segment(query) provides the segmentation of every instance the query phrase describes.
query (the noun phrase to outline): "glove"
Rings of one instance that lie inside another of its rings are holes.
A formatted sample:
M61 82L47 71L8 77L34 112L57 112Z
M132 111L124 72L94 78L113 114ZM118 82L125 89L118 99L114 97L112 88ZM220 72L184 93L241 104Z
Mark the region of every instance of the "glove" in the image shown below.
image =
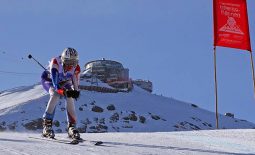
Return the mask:
M72 97L76 99L79 98L80 94L80 91L74 90L73 91L73 96Z
M75 99L79 98L80 94L80 91L74 90L68 90L62 89L58 89L57 92L59 94L66 97L70 98L71 97Z
M65 96L69 98L70 97L74 98L74 91L72 90L66 90L65 92Z
M66 96L65 94L66 94L65 90L63 89L57 89L57 91L56 91L59 95Z

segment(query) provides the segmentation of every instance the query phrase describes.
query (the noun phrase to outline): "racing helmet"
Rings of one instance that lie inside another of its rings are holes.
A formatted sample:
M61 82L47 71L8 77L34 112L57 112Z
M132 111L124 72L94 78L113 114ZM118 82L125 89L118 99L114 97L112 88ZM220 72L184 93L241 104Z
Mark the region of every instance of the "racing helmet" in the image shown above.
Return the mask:
M78 65L79 60L78 55L78 53L74 48L68 47L64 49L61 55L61 60L64 66L65 65L70 66L74 66Z

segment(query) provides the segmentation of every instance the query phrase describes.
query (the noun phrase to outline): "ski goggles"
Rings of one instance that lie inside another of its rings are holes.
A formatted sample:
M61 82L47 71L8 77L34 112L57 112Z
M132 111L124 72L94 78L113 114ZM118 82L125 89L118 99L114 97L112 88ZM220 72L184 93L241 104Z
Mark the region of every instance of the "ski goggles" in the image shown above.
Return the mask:
M74 67L78 65L78 60L74 59L68 59L70 60L65 60L63 61L63 65L67 66L71 66Z

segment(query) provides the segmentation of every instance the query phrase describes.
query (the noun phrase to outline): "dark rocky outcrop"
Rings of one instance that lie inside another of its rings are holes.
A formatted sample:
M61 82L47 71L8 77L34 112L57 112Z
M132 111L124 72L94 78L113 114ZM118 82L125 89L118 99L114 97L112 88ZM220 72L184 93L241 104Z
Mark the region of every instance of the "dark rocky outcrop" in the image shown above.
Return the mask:
M42 118L38 118L38 119L33 120L30 122L22 125L28 130L32 130L43 129L43 128L42 124L43 120Z
M104 109L98 106L94 105L91 110L94 112L102 113L104 110Z

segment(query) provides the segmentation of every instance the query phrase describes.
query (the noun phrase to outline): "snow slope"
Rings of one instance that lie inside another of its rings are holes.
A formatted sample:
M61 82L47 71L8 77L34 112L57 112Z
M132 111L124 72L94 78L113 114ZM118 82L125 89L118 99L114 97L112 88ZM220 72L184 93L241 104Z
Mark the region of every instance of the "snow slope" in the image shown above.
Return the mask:
M81 91L81 96L75 104L78 117L78 126L81 132L157 132L180 131L198 130L205 129L215 129L215 113L202 109L191 104L180 101L174 99L156 95L149 93L138 87L134 87L133 91L127 93L123 92L115 93L102 93L91 91ZM0 131L33 131L38 133L42 131L42 116L49 98L49 95L45 92L40 84L34 84L36 85L25 87L20 87L5 91L0 93ZM242 120L228 117L220 115L219 119L220 123L220 128L235 129L255 128L255 124ZM66 117L65 102L62 98L57 105L54 123L54 128L57 133L62 133L66 132ZM99 84L104 87L107 84Z
M251 129L238 129L234 130L209 130L191 131L169 132L139 133L82 133L82 138L89 140L100 140L104 142L104 146L94 146L87 142L74 145L65 144L42 140L32 139L28 137L40 137L40 134L30 133L18 133L0 132L0 148L1 154L8 155L28 155L32 154L43 155L59 155L72 154L77 155L81 154L92 155L121 155L146 155L150 154L157 155L164 155L168 154L175 155L181 155L185 154L192 155L251 155L255 154L255 131ZM66 138L66 134L57 134L57 138Z
M206 155L210 154L214 155L222 154L227 155L234 154L250 155L255 154L255 131L251 128L255 128L255 124L242 120L219 115L220 127L226 130L210 130L215 128L215 113L199 108L192 104L179 101L175 99L151 94L136 86L131 93L102 93L91 91L82 91L81 96L76 103L76 109L78 117L78 123L77 125L82 133L81 137L87 140L87 141L76 146L48 141L29 138L34 137L39 138L42 130L42 115L49 99L48 95L38 83L32 86L19 87L1 92L0 97L0 131L5 131L0 133L0 154L11 155L21 154L25 155L36 154L40 155L59 154L91 154L96 155L107 154L111 155L118 154L128 155L137 154L143 155L154 154L183 154ZM62 98L57 106L54 124L54 128L56 133L56 138L67 139L66 128L65 103ZM94 146L89 141L100 140L104 142L104 146ZM96 132L108 132L106 133L94 133ZM101 86L105 87L108 85L104 84Z

